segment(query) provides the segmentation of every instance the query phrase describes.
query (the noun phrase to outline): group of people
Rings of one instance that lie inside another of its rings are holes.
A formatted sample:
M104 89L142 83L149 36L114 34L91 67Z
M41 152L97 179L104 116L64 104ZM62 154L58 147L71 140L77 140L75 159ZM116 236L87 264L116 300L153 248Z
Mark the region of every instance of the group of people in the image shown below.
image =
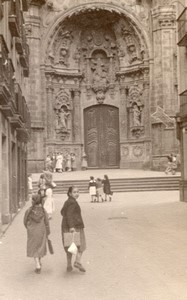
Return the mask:
M53 202L47 200L52 198L52 191L54 187L51 175L45 173L40 177L39 184L39 188L38 193L32 195L32 206L25 212L24 219L24 224L26 228L27 232L27 256L34 258L35 264L35 274L41 274L42 264L41 260L47 253L47 248L48 238L50 234L50 226L51 212L53 208L54 210ZM79 189L75 186L71 186L68 190L68 198L65 202L61 210L62 220L61 228L62 236L62 241L67 258L67 272L71 272L73 270L73 266L81 272L87 272L81 263L82 253L86 250L86 241L84 231L84 224L81 213L81 209L77 201L79 194ZM79 233L80 238L80 242L77 247L77 251L75 261L72 266L72 258L73 254L69 251L69 247L65 243L65 233L71 233L73 238L73 234Z
M101 199L101 202L108 201L108 200L111 201L112 199L113 192L111 190L110 182L108 176L106 175L104 175L104 179L103 180L99 178L98 178L95 180L93 176L90 177L89 186L88 185L89 191L89 193L91 197L91 202L100 202Z
M66 171L70 172L71 171L75 171L77 167L76 164L76 157L75 153L66 153L64 156L62 152L58 152L60 153L54 153L51 155L47 155L45 162L45 169L51 172L57 172L61 173Z
M175 175L177 168L180 163L180 160L178 156L177 158L177 155L171 153L171 154L167 156L168 160L168 162L167 166L165 170L165 174L167 174L172 173L170 174Z

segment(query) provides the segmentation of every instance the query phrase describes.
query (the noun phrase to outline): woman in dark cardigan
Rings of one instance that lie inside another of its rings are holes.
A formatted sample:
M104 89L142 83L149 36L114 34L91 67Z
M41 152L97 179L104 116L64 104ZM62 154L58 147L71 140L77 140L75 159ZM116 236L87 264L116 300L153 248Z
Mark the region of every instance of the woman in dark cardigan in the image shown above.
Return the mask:
M109 179L107 175L104 175L104 180L102 181L103 185L103 190L105 194L105 200L106 202L108 197L110 202L112 199L112 194L111 190L110 183Z
M70 187L67 194L68 198L64 204L64 205L61 211L61 215L63 216L62 223L62 238L63 244L64 246L64 233L67 232L80 232L80 246L78 246L78 250L74 264L74 267L80 269L78 270L82 272L86 272L86 271L82 265L81 262L82 253L85 251L86 247L86 243L84 231L84 225L83 220L81 214L81 210L77 200L79 196L79 191L77 187L73 186L71 187ZM65 251L67 255L67 271L70 272L73 270L71 260L72 262L72 254L68 252L68 247L64 247Z

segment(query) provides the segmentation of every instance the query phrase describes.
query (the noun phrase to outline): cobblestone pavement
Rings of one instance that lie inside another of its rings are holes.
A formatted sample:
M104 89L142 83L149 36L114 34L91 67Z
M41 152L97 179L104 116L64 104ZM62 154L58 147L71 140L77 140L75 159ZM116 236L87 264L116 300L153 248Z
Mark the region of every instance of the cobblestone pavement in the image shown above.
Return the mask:
M43 260L43 269L40 275L35 274L33 260L26 257L26 231L23 225L23 216L25 208L19 213L1 241L0 248L0 300L7 300L124 300L187 300L187 204L179 202L179 192L143 192L141 193L122 193L114 195L112 203L91 203L88 195L80 195L80 202L86 227L87 249L83 256L83 264L88 271L84 274L76 270L71 273L66 273L66 263L65 254L62 248L60 226L61 222L60 209L66 199L65 195L55 196L56 211L51 222L51 238L54 244L55 254L46 256Z

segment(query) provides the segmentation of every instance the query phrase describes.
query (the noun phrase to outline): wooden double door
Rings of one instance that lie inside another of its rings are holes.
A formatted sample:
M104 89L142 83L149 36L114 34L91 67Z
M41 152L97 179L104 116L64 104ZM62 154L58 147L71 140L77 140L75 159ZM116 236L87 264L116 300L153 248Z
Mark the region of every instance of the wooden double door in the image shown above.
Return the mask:
M96 105L88 108L84 110L84 117L85 139L85 148L87 156L88 162L88 167L93 168L115 168L119 167L119 109L113 106L107 105Z

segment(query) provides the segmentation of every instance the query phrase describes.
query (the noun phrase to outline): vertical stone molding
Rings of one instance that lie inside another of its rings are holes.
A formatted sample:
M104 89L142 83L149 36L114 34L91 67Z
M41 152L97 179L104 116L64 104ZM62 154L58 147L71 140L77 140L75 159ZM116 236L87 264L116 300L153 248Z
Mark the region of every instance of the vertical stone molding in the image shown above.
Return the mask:
M50 139L51 141L55 139L54 122L54 115L53 110L54 112L53 105L53 93L54 89L52 85L48 85L46 89L47 97L47 129L47 138L48 142Z
M81 99L80 97L81 93L80 88L76 87L78 88L73 88L72 92L73 94L73 142L76 143L81 143L81 138L83 133L82 132L82 120L81 103Z

